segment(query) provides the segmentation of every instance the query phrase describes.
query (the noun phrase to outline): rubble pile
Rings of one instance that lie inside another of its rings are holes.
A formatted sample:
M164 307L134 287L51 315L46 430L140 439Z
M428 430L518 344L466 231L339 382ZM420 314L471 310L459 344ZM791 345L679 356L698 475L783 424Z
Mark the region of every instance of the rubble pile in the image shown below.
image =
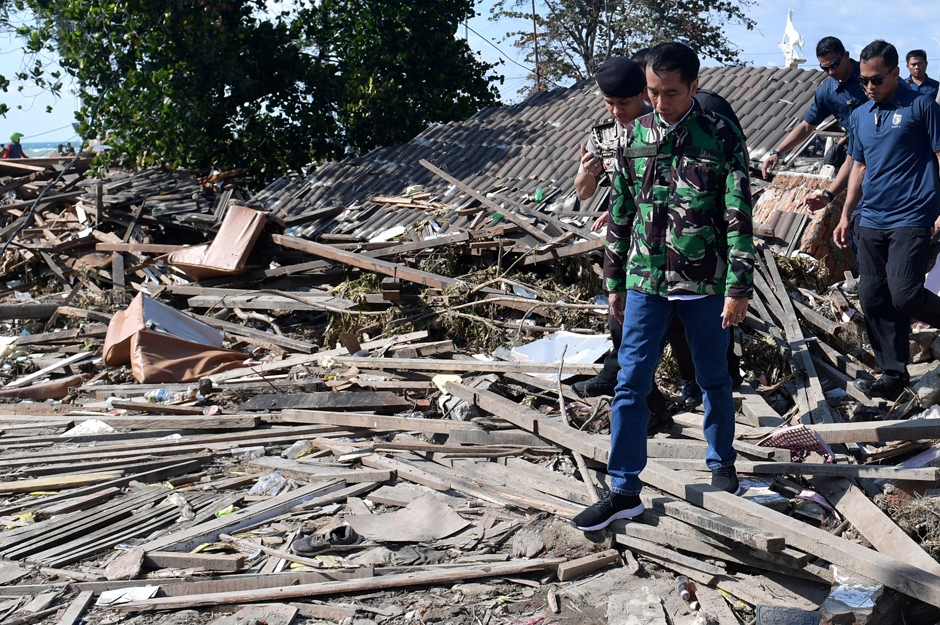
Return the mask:
M609 346L599 275L603 238L589 230L598 211L565 209L564 197L469 185L428 163L423 165L454 189L438 196L421 188L349 205L321 202L312 179L284 178L250 198L231 183L238 171L201 179L187 172L154 170L62 182L11 242L5 257L0 421L0 623L403 623L869 623L929 623L940 619L940 571L936 506L940 428L940 339L933 329L919 329L911 344L916 385L893 405L870 399L852 384L874 373L852 277L834 282L822 262L761 244L752 308L736 337L747 380L736 392L738 471L747 490L740 498L709 487L701 411L674 408L651 428L643 516L595 534L581 534L566 523L606 491L610 398L581 399L568 385L577 376L593 375ZM50 164L0 180L22 198L4 207L3 242L13 236ZM667 392L677 391L666 358L657 378Z

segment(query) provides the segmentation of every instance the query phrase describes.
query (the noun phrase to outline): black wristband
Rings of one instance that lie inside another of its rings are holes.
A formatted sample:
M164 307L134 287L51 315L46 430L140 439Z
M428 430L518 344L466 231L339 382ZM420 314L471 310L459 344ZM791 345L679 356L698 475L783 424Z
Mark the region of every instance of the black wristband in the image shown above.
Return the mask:
M827 198L828 202L829 203L833 202L835 198L834 194L827 189L826 189L822 191L822 193Z

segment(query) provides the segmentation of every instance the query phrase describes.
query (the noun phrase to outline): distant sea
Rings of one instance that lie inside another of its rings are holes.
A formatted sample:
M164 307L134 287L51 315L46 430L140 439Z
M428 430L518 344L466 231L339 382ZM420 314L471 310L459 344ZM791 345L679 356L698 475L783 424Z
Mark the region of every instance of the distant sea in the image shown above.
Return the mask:
M28 156L33 158L37 157L54 156L58 155L56 151L60 143L58 142L22 142L24 153ZM78 140L72 142L73 147L77 148ZM10 143L8 139L2 142L4 146Z

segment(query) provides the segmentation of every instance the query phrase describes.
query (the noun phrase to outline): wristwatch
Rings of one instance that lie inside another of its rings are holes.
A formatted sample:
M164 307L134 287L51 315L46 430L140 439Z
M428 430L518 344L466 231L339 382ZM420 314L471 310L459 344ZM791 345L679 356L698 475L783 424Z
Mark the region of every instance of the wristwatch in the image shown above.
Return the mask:
M781 152L780 152L776 149L771 149L769 153L769 155L772 155L783 156Z
M834 194L827 189L826 189L821 192L827 199L827 203L829 203L833 202L835 198Z

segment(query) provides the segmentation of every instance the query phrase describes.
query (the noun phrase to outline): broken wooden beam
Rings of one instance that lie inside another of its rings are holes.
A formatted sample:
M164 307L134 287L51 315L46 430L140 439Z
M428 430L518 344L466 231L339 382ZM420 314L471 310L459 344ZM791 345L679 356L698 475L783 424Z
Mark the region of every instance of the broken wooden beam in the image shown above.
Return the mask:
M437 585L452 586L455 582L482 578L521 575L532 572L554 569L567 560L563 558L548 558L490 564L483 566L385 575L371 578L298 585L280 588L192 595L181 598L156 598L117 606L118 610L134 612L142 611L190 609L209 606L271 601L330 595L342 595L359 592L384 590L416 586Z

